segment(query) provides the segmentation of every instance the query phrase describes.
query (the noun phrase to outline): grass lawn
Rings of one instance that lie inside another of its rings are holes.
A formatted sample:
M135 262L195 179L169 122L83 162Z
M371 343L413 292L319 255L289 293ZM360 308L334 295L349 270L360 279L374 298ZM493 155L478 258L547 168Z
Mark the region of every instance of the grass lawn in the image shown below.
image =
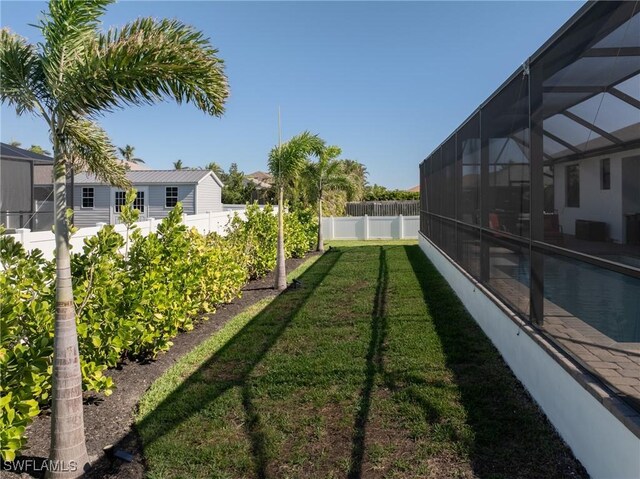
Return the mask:
M332 249L298 276L304 286L253 306L180 361L153 385L141 402L137 424L151 478L267 478L399 478L444 477L523 478L585 477L585 472L520 385L415 242L332 243Z

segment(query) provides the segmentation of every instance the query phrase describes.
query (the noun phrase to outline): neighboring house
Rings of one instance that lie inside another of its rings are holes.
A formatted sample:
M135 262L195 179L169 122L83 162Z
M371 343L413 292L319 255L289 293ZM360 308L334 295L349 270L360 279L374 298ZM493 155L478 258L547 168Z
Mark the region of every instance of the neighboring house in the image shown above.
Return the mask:
M420 185L417 185L413 187L408 189L407 191L411 192L415 192L419 193L420 191Z
M133 205L141 211L140 220L151 218L159 219L167 216L177 203L181 201L185 215L190 215L211 212L222 212L221 191L223 185L219 178L210 170L139 170L127 172L127 177L137 191L137 197ZM74 177L74 224L78 227L94 226L98 223L118 223L120 210L125 201L125 191L101 182L92 175L82 172Z
M267 172L257 171L245 176L246 181L254 185L254 189L251 200L256 201L261 204L268 201L268 192L272 189L274 182L273 176Z
M49 229L53 223L53 202L51 180L49 180L49 187L42 190L36 183L36 178L40 177L42 172L48 170L50 178L53 161L51 157L13 146L0 142L0 223L4 225L9 229L26 228L38 231Z

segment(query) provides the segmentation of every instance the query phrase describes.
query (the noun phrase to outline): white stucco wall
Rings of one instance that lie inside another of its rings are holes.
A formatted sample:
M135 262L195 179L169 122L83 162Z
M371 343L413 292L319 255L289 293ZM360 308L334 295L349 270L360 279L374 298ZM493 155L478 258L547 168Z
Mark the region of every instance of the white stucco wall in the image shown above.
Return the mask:
M617 153L556 165L554 175L554 202L564 234L575 235L575 220L580 219L605 222L608 226L608 233L612 240L619 243L624 242L625 234L625 220L623 208L623 176L622 159L640 154L640 150ZM579 164L580 184L580 206L576 208L566 206L566 166ZM602 158L609 158L611 169L610 190L601 190L600 167Z
M545 413L565 441L593 478L636 479L640 477L640 439L636 436L582 386L553 358L517 324L436 248L420 234L419 246L451 286L464 305L499 351L511 369Z

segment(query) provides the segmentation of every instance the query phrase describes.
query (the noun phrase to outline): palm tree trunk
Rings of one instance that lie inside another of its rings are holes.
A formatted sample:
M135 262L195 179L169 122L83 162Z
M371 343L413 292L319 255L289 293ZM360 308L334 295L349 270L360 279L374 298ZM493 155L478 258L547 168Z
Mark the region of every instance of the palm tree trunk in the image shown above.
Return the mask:
M285 259L284 236L284 222L283 218L284 208L284 190L283 186L279 186L278 209L278 232L277 247L276 270L276 276L275 287L278 291L282 291L287 288L286 276Z
M317 252L324 252L324 248L322 228L322 219L323 215L322 206L322 192L320 192L318 200L318 224L317 247Z
M70 261L69 233L65 216L66 208L66 198L65 165L62 161L59 145L54 145L55 150L54 183L56 257L56 312L55 316L53 370L50 462L46 478L74 478L82 476L89 463L85 441L82 395L82 379L77 338Z

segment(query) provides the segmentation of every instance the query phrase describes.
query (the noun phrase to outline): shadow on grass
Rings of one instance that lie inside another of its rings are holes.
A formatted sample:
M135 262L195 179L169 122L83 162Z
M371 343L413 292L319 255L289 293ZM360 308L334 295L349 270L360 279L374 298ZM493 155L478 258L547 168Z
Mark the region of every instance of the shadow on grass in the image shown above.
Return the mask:
M242 392L242 403L245 413L245 427L251 443L255 472L258 478L266 477L266 447L259 414L254 407L247 382L250 374L280 337L293 318L340 258L341 252L331 252L322 256L298 278L306 284L304 288L289 290L277 297L258 314L219 350L202 364L173 391L150 413L135 425L145 449L171 432L178 426L204 410L232 387L240 387ZM94 469L103 470L104 465Z
M426 381L422 378L407 371L389 371L385 369L384 347L388 334L388 313L387 309L389 286L389 266L386 251L398 248L409 249L413 246L384 246L380 248L379 261L379 271L376 290L371 318L371 336L368 350L365 374L365 380L361 391L357 414L354 423L352 438L351 465L348 475L348 479L358 479L363 477L363 465L365 460L366 436L371 404L377 377L382 384L391 391L396 392L402 390L408 401L419 405L423 412L426 421L430 423L438 423L442 417L440 410L419 394L413 392L407 386L449 387L444 381ZM423 317L416 321L424 322ZM458 439L451 436L452 440Z
M371 398L375 383L376 374L382 373L383 367L382 347L384 343L387 331L386 318L386 303L388 283L388 271L385 248L380 247L379 262L379 270L373 308L371 316L371 334L366 361L365 381L360 396L358 411L354 424L352 440L351 465L348 475L348 479L356 479L361 477L364 458L366 431L371 404Z
M442 345L447 368L453 372L467 416L467 422L473 431L470 457L474 474L480 477L588 477L586 472L557 434L551 425L509 369L495 348L464 307L448 284L418 246L405 246L406 254L421 287L424 300Z

